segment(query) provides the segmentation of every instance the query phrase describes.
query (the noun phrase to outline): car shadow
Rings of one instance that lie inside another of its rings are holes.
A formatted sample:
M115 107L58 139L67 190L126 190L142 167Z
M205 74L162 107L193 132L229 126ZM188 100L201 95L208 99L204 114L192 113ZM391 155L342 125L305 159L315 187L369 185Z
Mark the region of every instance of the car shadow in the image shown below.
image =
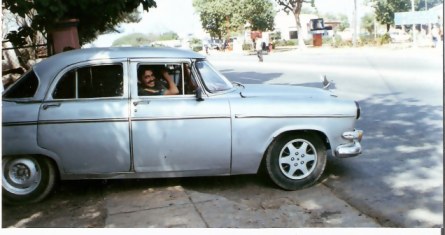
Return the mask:
M433 227L440 226L440 224L430 223L424 216L416 217L416 211L420 208L434 218L442 218L443 208L443 186L442 182L443 166L443 106L422 105L418 100L402 98L400 93L377 94L359 102L363 113L357 123L356 128L364 130L362 144L364 151L360 156L348 159L338 159L330 158L323 179L324 183L338 194L348 199L351 203L366 209L370 214L379 219L382 225L391 227L404 225ZM403 208L404 214L395 216L390 208Z

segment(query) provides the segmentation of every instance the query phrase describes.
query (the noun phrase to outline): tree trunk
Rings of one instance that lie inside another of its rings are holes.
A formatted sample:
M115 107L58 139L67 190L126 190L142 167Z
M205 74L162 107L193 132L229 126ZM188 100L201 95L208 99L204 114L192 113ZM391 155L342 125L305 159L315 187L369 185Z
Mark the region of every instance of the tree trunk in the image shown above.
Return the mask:
M296 24L298 36L298 48L301 49L305 49L306 47L306 45L305 45L301 30L302 30L300 19L300 15L302 6L303 3L301 2L299 3L297 3L293 11L294 16Z

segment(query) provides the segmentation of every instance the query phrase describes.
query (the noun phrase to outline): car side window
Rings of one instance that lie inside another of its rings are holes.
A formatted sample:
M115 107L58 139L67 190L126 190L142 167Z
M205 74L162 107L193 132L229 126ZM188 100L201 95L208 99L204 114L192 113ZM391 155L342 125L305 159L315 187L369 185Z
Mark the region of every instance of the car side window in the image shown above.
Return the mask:
M64 99L87 98L117 97L123 96L123 69L122 65L101 65L99 66L89 66L73 69L64 74L56 86L52 95L54 99Z
M8 89L7 89L3 95L3 98L30 98L34 96L37 90L39 83L39 81L36 75L33 70L31 70L22 77L14 84Z

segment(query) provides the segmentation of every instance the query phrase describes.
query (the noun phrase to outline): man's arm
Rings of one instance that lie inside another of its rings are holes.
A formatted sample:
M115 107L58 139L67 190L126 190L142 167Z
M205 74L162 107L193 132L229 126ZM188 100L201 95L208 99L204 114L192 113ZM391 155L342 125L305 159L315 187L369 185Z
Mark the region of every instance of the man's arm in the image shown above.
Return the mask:
M168 89L164 92L164 95L175 95L179 93L179 91L171 76L169 74L167 70L164 70L160 73L162 73L163 79L167 81L168 85Z

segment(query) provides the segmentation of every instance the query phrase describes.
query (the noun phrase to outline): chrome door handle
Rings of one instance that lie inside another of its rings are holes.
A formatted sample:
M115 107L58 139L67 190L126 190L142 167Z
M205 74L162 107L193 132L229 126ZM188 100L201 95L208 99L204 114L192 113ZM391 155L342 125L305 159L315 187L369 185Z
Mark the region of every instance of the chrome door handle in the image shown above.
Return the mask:
M50 104L45 104L43 105L43 109L46 110L51 107L60 107L61 105L61 103L48 103Z
M148 100L141 100L137 101L133 101L133 105L136 106L140 104L148 104L151 102Z

